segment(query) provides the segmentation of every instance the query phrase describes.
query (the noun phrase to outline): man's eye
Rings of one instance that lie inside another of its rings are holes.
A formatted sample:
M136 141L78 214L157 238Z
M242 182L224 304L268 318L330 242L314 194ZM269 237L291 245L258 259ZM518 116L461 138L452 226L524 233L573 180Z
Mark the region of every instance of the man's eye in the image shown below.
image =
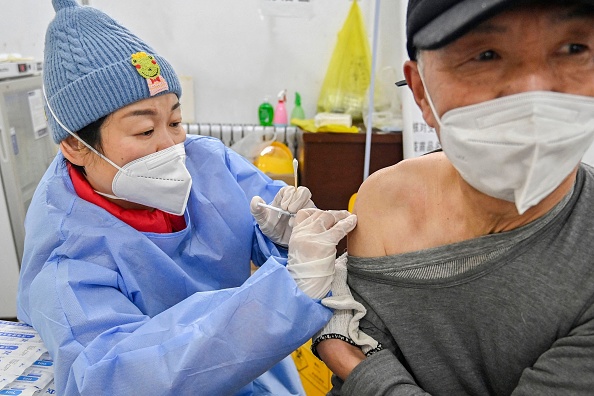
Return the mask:
M487 50L489 51L485 51L479 54L476 59L480 61L487 61L495 59L499 58L498 57L497 53L491 50Z
M174 128L179 127L181 124L181 122L173 122L175 123L171 123L170 126Z
M145 136L149 136L153 134L154 130L150 130L148 131L143 132L139 135Z
M577 54L581 53L585 51L587 47L585 45L572 43L566 45L566 50L567 48L568 53L573 54Z

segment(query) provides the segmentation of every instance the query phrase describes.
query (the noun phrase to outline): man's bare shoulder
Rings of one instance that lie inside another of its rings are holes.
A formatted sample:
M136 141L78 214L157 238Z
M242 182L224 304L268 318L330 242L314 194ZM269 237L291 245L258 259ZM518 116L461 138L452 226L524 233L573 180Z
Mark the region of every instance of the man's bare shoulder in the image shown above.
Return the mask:
M355 211L357 215L377 214L377 211L393 210L399 208L412 209L425 199L428 192L437 187L437 183L442 180L437 176L444 172L443 167L451 168L443 153L435 153L430 155L404 160L395 165L380 170L372 174L361 186L358 192L355 207Z
M432 210L434 204L435 191L441 191L440 183L444 181L440 174L447 174L451 167L443 153L435 153L425 156L405 160L393 166L374 172L361 186L357 195L354 211L358 218L355 230L349 235L348 244L349 254L357 256L367 257L382 256L387 254L390 246L394 240L404 240L412 232L421 233L426 226L427 216Z

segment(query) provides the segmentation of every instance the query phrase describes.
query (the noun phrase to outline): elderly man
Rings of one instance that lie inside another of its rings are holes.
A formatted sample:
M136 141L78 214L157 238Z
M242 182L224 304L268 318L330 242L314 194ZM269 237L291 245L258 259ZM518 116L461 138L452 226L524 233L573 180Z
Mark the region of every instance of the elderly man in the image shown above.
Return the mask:
M362 331L381 343L385 349L366 357L358 347L327 335L316 346L319 355L335 373L333 394L354 395L552 395L590 395L594 392L594 169L579 162L594 139L594 1L442 0L410 0L407 18L407 46L411 60L404 63L405 78L427 123L436 129L443 151L408 160L373 174L360 188L355 209L359 221L348 242L348 283L355 298L368 309L360 325Z

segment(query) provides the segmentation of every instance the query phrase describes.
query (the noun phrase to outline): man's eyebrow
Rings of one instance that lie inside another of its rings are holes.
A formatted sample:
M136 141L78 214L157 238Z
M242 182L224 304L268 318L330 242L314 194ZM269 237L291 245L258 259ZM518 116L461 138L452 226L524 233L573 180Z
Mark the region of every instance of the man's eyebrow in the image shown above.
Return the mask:
M591 19L594 15L594 7L587 5L581 6L576 6L557 15L553 19L554 22L559 22L572 20L585 19Z
M480 34L499 33L504 33L508 31L508 28L504 25L491 22L487 21L487 22L482 23L477 26L468 32L469 34L476 33Z
M156 111L152 109L140 109L136 110L133 110L123 115L122 118L124 118L136 116L153 116L158 115ZM171 111L175 110L181 106L181 102L178 102L172 106Z

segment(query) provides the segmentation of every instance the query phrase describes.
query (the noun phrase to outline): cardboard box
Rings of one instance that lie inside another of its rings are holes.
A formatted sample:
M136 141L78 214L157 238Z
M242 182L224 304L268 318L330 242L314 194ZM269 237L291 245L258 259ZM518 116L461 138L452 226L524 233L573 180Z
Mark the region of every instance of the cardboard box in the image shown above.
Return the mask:
M332 373L323 362L316 357L311 351L311 340L310 340L292 353L292 357L300 374L301 380L307 396L324 396L329 392L332 386L331 383L331 379Z

